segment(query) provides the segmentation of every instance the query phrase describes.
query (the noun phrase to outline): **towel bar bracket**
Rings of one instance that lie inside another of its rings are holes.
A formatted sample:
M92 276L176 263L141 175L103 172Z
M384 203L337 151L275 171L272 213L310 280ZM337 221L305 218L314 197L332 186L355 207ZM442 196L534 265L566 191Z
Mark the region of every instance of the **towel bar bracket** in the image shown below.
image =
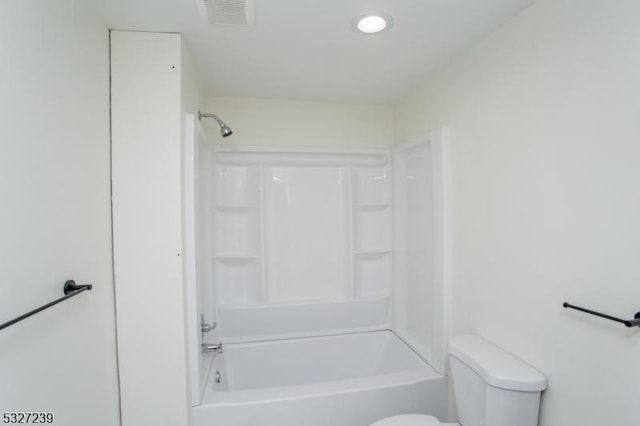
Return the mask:
M73 280L67 280L64 285L63 289L64 295L68 295L73 292L80 290L86 289L87 290L92 290L92 286L91 284L81 285L76 285L75 281Z

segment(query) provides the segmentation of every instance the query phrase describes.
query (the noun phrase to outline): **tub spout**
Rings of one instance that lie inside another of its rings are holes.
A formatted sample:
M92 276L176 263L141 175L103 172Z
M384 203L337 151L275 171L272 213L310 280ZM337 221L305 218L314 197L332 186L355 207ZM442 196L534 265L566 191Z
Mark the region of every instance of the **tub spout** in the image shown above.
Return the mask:
M222 343L202 343L202 352L205 353L213 352L218 353L223 353L223 347Z

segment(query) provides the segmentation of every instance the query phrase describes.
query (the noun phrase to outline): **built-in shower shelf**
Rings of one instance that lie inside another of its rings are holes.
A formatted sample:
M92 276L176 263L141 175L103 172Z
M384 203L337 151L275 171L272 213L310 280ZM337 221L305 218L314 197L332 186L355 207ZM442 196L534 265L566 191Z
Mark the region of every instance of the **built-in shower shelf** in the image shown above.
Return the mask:
M392 251L389 249L374 249L370 250L360 250L353 253L357 256L368 257L380 257L388 254Z
M217 311L220 325L220 338L225 342L236 342L311 336L361 331L368 331L389 328L389 298L387 294L373 297L359 297L355 299L347 299L324 301L292 301L268 305L257 305L253 303L238 303L219 305Z

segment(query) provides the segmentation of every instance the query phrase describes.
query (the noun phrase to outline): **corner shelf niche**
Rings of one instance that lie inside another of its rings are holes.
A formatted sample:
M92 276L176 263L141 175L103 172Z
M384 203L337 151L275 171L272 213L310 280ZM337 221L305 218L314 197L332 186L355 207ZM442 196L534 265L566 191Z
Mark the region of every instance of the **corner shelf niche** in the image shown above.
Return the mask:
M259 194L260 178L259 167L254 165L234 165L218 164L215 175L215 205L213 205L214 247L214 270L217 304L229 304L233 305L258 304L263 302L262 274L261 233Z
M355 298L368 297L389 294L392 277L391 253L392 249L390 189L390 170L388 165L369 167L353 167L352 172L352 210L353 242L353 290Z

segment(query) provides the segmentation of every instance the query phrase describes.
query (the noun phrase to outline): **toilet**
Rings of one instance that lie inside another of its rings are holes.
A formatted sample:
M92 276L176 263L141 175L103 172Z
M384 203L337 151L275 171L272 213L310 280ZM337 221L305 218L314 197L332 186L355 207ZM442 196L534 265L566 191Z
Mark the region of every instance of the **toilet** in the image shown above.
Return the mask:
M433 416L414 414L400 415L386 418L375 422L371 426L530 426L538 425L539 404L541 392L546 388L546 377L537 370L498 347L478 336L470 335L452 338L449 347L449 357L455 397L460 423L442 423Z

